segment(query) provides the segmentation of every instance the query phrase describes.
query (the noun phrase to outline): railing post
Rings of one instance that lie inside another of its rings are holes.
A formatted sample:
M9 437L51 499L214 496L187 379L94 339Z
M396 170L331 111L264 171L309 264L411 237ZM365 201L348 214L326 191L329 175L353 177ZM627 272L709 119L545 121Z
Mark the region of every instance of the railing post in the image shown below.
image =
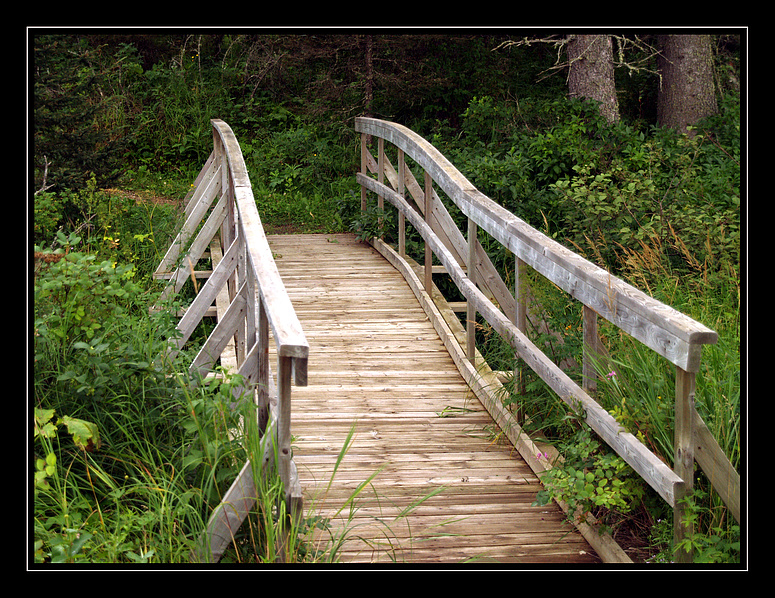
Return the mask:
M476 321L476 311L474 301L468 299L466 311L467 315L466 330L467 335L466 348L467 357L473 366L475 366L476 345L475 339ZM470 216L468 219L468 251L467 264L468 276L472 284L476 286L476 264L477 224Z
M694 420L695 373L685 371L676 365L676 391L674 424L675 428L674 437L674 471L684 482L681 490L675 496L673 529L674 527L674 557L677 562L688 563L693 562L693 552L675 549L680 542L690 536L693 532L692 526L685 518L686 505L681 501L693 490L694 466Z
M291 418L291 391L292 357L280 355L278 359L277 390L278 398L277 447L277 465L279 475L284 487L288 504L290 504L290 476L291 442L290 422Z
M258 352L258 425L261 435L265 432L268 424L270 411L269 396L269 379L270 375L269 366L269 324L265 306L263 300L259 299L258 312L258 328L257 332Z
M380 137L378 140L378 181L381 185L384 181L385 160L384 149L384 139ZM380 233L380 239L384 238L383 227L384 223L384 219L381 215L378 219L378 229ZM384 199L381 193L378 197L378 208L381 214L384 210Z
M515 317L516 321L514 322L517 329L524 334L526 334L527 312L527 264L520 257L515 257L515 302L516 310ZM515 354L516 359L515 370L516 389L520 394L524 394L525 390L525 381L521 371L522 367L520 364L521 358Z
M398 193L402 199L405 198L405 158L403 150L399 148L398 151ZM400 210L398 210L398 235L399 253L402 257L406 257L405 248L405 218L404 213Z
M239 249L238 264L235 270L236 275L235 278L238 285L243 284L243 281L247 283L247 299L246 318L239 326L235 335L235 353L238 370L244 363L247 351L248 335L248 324L252 312L253 298L253 288L248 279L247 266L247 251L245 235L239 234Z
M582 388L589 393L595 393L597 389L597 374L594 365L594 360L595 356L599 355L598 324L598 318L597 313L586 305L583 305L583 353L582 376Z
M361 136L361 174L368 177L368 161L367 157L369 136L364 133ZM365 187L361 186L361 210L363 214L366 210L367 206L367 192Z
M431 227L432 195L432 177L426 170L424 173L424 215L426 223ZM427 240L425 240L424 278L425 291L430 294L432 287L432 250Z

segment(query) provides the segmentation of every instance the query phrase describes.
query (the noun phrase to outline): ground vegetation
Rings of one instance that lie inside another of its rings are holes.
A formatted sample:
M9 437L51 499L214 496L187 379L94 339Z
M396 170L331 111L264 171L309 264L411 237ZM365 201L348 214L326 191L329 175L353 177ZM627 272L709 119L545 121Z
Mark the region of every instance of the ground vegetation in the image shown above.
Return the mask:
M704 349L696 400L698 410L739 472L744 464L741 347L742 307L745 300L741 254L743 230L741 119L743 37L737 32L714 32L710 41L716 111L681 130L661 125L659 58L648 50L657 35L619 36L616 47L630 52L613 71L618 118L603 115L593 100L570 96L556 45L515 41L514 32L361 33L232 31L217 33L40 30L33 33L29 50L31 94L30 223L30 378L28 404L32 426L30 457L32 552L35 563L176 563L188 560L211 511L247 456L231 433L241 415L227 408L233 379L199 385L184 375L185 352L174 362L159 361L166 338L174 334L173 312L148 314L160 290L151 275L179 224L179 205L212 148L211 117L226 120L239 139L267 232L363 232L369 217L390 239L390 214L362 215L354 174L359 167L359 140L352 119L363 114L402 123L428 139L484 193L562 244L719 332L719 344ZM606 524L638 561L656 563L673 559L671 512L537 379L526 372L526 393L509 392L502 400L519 412L532 433L562 449L566 465L547 478L547 493L573 502ZM602 334L614 360L601 374L599 401L667 462L672 462L673 371L636 342L603 327ZM746 536L698 469L691 505L695 534L688 539L697 562L740 563ZM582 314L562 292L536 278L531 284L553 324L553 334L532 331L557 363L579 358ZM224 560L230 562L272 562L275 528L271 498L260 505ZM335 546L316 553L302 540L323 522L311 514L302 521L292 558L299 561L335 560ZM484 325L478 338L495 370L514 369L513 357ZM513 277L513 261L499 245L483 241L505 278Z

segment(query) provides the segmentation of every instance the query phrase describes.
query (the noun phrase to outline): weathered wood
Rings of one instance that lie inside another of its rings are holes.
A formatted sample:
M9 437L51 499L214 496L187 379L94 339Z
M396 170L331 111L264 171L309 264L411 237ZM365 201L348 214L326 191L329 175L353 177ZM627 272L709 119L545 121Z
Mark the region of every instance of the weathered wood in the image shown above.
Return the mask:
M220 322L224 317L230 305L231 299L229 295L228 283L233 277L234 273L240 265L240 259L243 253L239 243L235 240L234 244L236 252L229 257L233 261L228 273L224 273L220 288L215 297L215 307L217 320ZM233 334L227 341L226 345L220 353L220 364L222 368L228 371L235 371L238 367L237 356ZM223 259L223 251L221 245L220 235L216 234L211 241L210 246L211 258L214 268L217 268Z
M402 274L430 319L461 374L501 430L536 474L545 472L558 457L557 451L552 447L538 447L522 429L515 418L504 406L502 400L505 392L497 374L491 370L482 356L474 349L475 361L471 362L467 354L468 349L467 330L463 328L441 293L435 287L431 296L424 292L417 276L422 269L408 258L396 254L390 246L375 239L374 247ZM587 523L577 522L575 526L606 563L627 563L632 561L608 534L594 524L591 515ZM568 506L561 501L556 501L567 514ZM551 452L551 458L540 457Z
M177 348L181 348L189 338L205 313L213 303L224 284L236 267L239 248L236 240L226 253L205 284L186 311L176 327L181 335L173 341Z
M458 288L468 301L475 303L476 309L517 352L522 359L575 411L581 414L593 430L612 448L671 505L675 505L676 492L684 483L673 471L652 453L632 434L624 429L618 422L537 348L489 299L482 294L462 271L453 257L433 233L424 221L391 189L368 177L358 174L357 181L371 191L381 194L405 214L447 269Z
M467 241L442 203L435 191L431 189L433 211L432 220L434 230L462 267L466 267L468 254ZM476 253L477 275L482 290L498 304L505 313L511 313L514 309L514 298L481 244L477 242ZM398 175L387 157L384 157L385 176L395 190L404 183L419 211L425 214L424 190L417 182L410 169L405 168L403 178ZM372 156L368 153L366 160L369 171L376 172L377 166ZM404 217L402 212L399 212L399 226ZM403 151L399 150L399 159L404 160Z
M183 225L168 249L157 268L156 273L168 272L178 260L184 247L188 245L189 241L199 226L204 216L221 189L219 171L215 175L197 188L197 192L192 198L190 203L192 207ZM201 188L203 193L198 193Z
M650 482L675 509L676 544L689 532L682 527L680 500L691 487L695 457L702 467L713 470L714 479L721 485L720 495L739 518L739 476L708 431L693 406L694 377L699 369L702 345L717 342L717 334L701 324L648 296L580 257L527 225L478 191L429 143L405 127L370 118L356 118L356 129L365 137L375 135L396 145L402 164L405 152L424 169L426 196L430 178L438 184L469 219L482 227L516 255L515 308L505 310L516 326L517 337L505 338L516 348L520 332L524 333L527 310L527 294L522 283L524 266L529 265L584 304L583 395L596 388L593 360L608 357L597 335L597 314L601 315L675 364L678 372L676 380L676 473L662 479L669 484L661 489ZM451 218L434 192L433 203L417 201L421 211L433 212L434 219L425 218L431 225L422 232L426 245L425 277L431 268L427 263L428 235L438 235L433 246L434 253L445 247L448 253L441 260L446 270L448 263L460 266L464 252L460 233L454 225L435 227L434 222L448 223ZM366 173L366 165L374 172L374 159L362 153L362 169L358 176L364 205L366 188L374 191L399 207L399 213L410 215L402 192L392 199L380 176L375 189ZM567 401L589 415L586 396L569 395L567 399L561 391L565 384L543 377L553 373L542 364L538 362L527 363ZM461 267L454 269L453 278L468 299L468 294L460 287L461 281L476 291L477 270L469 263L467 280ZM419 188L412 175L401 170L401 184L406 183L410 190ZM615 446L611 445L648 481L649 477ZM380 174L385 167L384 146L380 145ZM592 419L605 428L609 425L595 414ZM496 277L494 289L502 291L502 281ZM467 304L468 319L477 305ZM660 465L654 462L645 464L646 470ZM482 286L485 291L488 280L486 276ZM500 325L493 326L503 336ZM397 190L393 172L392 186ZM465 342L471 350L471 338ZM499 314L490 313L497 320Z
M475 340L476 334L476 308L474 302L468 300L466 315L466 353L469 360L473 365L475 362L476 344ZM468 222L468 252L467 273L471 281L472 285L476 286L477 282L475 265L477 240L477 227L475 221L469 217Z
M672 308L650 297L576 254L534 229L480 192L432 145L409 129L396 124L369 118L356 118L356 131L384 138L398 147L424 168L466 216L473 218L477 224L521 259L577 299L684 370L696 372L699 368L701 344L716 343L717 333Z
M680 502L693 490L694 472L694 424L693 420L695 412L694 402L695 384L695 375L677 367L675 383L676 387L674 425L674 467L676 474L684 480L673 507L674 520L673 525L673 537L674 547L693 533L693 524L685 518L686 505ZM674 551L674 559L679 563L693 562L693 552L680 549Z
M351 522L347 510L330 521L334 535L352 529L339 554L344 562L378 562L392 556L407 562L456 562L464 555L480 554L499 562L599 562L599 557L577 533L563 523L562 512L554 505L539 508L530 506L540 486L534 473L520 458L511 443L496 440L490 431L494 422L460 374L437 331L403 277L372 248L356 241L353 235L278 235L268 237L288 293L302 322L315 359L309 370L309 387L294 389L293 423L294 455L310 515L333 516L368 477L379 473L358 496ZM354 441L334 475L337 457L352 426L356 425ZM402 518L398 513L418 501L422 504ZM363 271L378 271L380 275L363 282ZM422 502L422 498L443 486L444 490ZM307 267L314 255L315 268ZM422 292L422 278L415 279ZM323 531L320 547L326 546Z
M262 450L272 447L272 451L262 453L276 455L276 466L285 490L285 498L291 518L299 520L303 503L296 468L292 460L290 447L291 379L299 386L307 383L308 344L273 260L258 214L241 152L231 129L222 121L212 120L214 150L200 174L185 210L185 223L157 269L156 275L163 278L179 257L218 193L221 197L183 257L190 271L209 245L214 267L202 289L182 316L178 326L179 336L170 343L170 352L179 350L215 301L218 322L190 366L189 371L205 377L210 374L217 360L227 369L235 370L243 382L234 391L235 402L256 396L258 422L264 435L261 441ZM213 514L194 558L217 561L255 499L256 490L250 465L246 463L221 506ZM270 394L272 379L268 361L270 327L276 345L278 381L273 405ZM164 292L179 292L185 277L184 262L170 278ZM221 256L221 244L229 249ZM281 553L289 545L285 537Z
M190 373L198 372L202 375L211 370L222 354L225 347L231 342L239 326L246 317L247 305L246 295L247 287L243 284L238 294L230 304L205 342L189 368ZM232 367L236 365L236 359L234 364L227 364Z
M734 468L703 420L695 410L693 415L694 427L694 456L711 483L714 489L722 499L735 519L740 522L740 504L741 482L740 475Z
M197 176L189 191L183 200L184 210L184 215L186 219L190 216L191 212L197 201L192 199L202 193L207 186L202 184L203 181L208 181L213 177L217 167L215 150L212 150L204 165Z
M582 386L585 391L589 393L594 393L597 388L597 374L595 366L595 358L600 352L598 347L599 343L597 315L592 309L584 305L582 310L583 326L583 354L582 377Z

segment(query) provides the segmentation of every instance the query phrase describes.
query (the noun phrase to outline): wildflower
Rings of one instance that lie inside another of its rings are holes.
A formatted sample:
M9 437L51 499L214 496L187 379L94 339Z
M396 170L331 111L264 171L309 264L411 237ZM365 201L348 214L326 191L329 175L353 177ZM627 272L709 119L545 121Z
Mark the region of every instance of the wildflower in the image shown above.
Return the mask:
M607 374L607 377L612 378L612 379L617 376L615 371L611 371L611 372Z

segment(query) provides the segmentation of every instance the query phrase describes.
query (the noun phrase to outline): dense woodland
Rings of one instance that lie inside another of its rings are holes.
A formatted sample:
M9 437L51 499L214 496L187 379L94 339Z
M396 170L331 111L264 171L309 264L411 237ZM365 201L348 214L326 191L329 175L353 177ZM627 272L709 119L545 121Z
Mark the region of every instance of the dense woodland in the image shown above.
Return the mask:
M366 115L402 123L428 139L481 191L533 226L629 282L719 332L718 344L704 349L696 407L739 472L741 465L741 228L741 103L745 98L745 31L559 32L516 30L353 31L32 30L28 52L30 92L29 214L34 307L29 318L32 342L28 404L32 415L30 545L33 563L185 563L212 509L245 459L245 448L226 433L241 414L229 411L229 380L196 385L184 377L186 353L173 364L157 359L176 324L170 313L147 313L160 289L150 276L179 224L178 207L212 148L211 118L221 118L233 128L245 157L260 214L268 232L354 232L365 239L379 222L388 240L392 233L391 214L362 214L354 174L359 168L359 139L353 129L353 117ZM598 399L667 463L672 462L672 371L637 343L604 329L616 366ZM577 494L559 474L546 481L554 493L599 517L640 564L673 561L672 536L670 510L641 481L616 468L624 484L597 503ZM557 445L569 465L610 473L619 464L537 379L528 378L528 395L503 397L533 426L529 431ZM690 508L697 532L688 539L696 562L741 563L746 535L698 471ZM565 295L536 279L533 288L564 339L541 338L558 364L581 347L580 314ZM268 482L267 499L223 561L231 563L271 562L274 529L271 506L277 483ZM300 562L336 561L336 548L317 554L307 550L304 540L312 527L326 525L311 514L297 532L296 559ZM497 369L509 370L512 358L484 328L479 339ZM491 257L508 279L510 258L493 243Z

